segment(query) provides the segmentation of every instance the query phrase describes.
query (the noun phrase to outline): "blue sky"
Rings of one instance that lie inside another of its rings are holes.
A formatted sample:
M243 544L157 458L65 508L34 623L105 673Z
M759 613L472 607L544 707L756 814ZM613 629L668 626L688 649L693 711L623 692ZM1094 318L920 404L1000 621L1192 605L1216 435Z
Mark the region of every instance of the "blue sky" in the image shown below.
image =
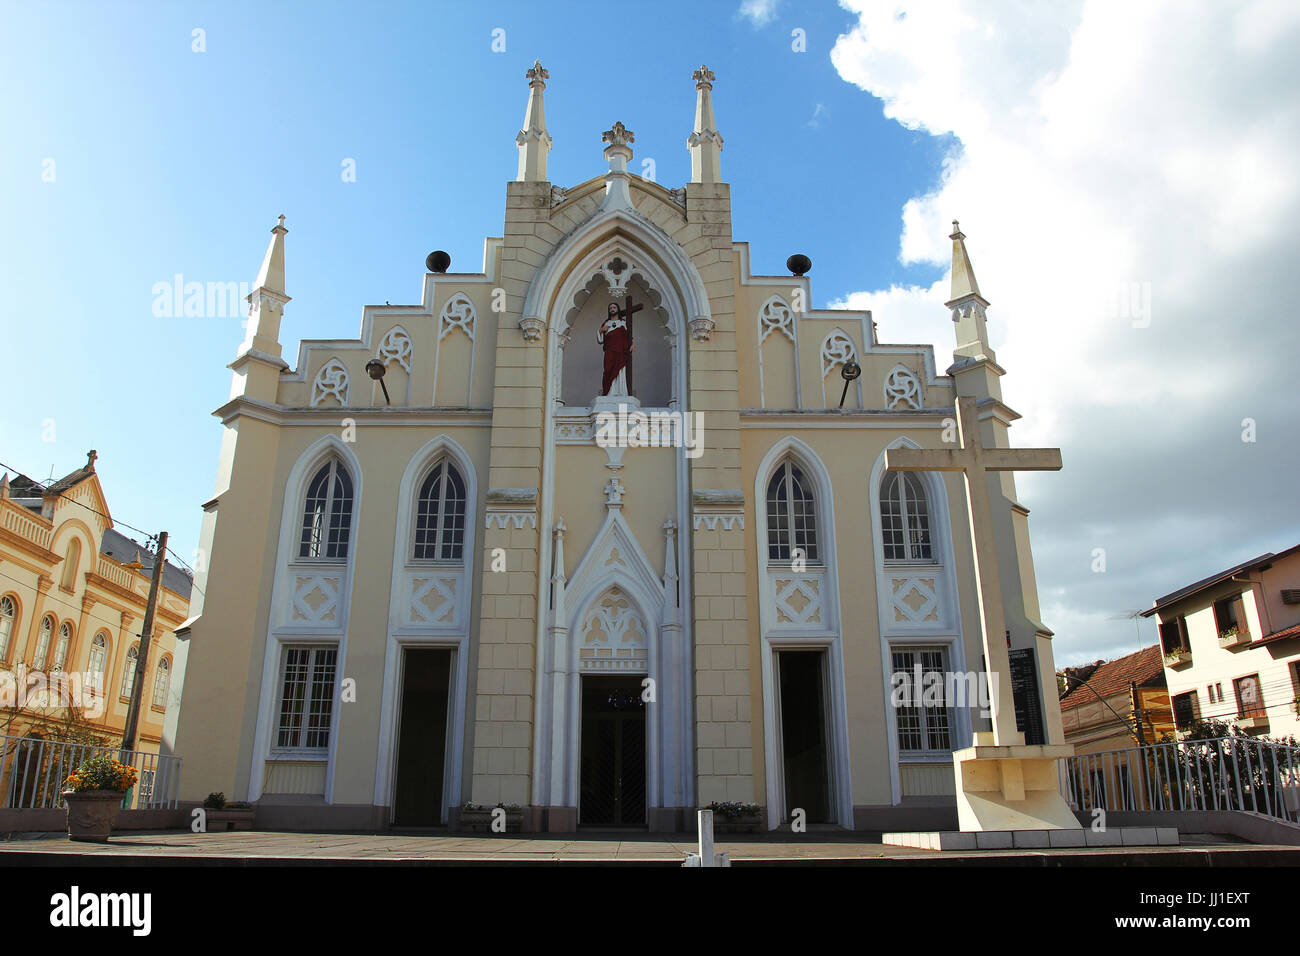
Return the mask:
M617 4L572 3L564 16L551 4L137 3L6 4L0 69L7 95L0 108L9 146L0 157L0 211L10 227L0 239L0 284L9 308L6 335L17 356L0 382L3 422L0 461L41 478L78 468L92 446L115 518L148 529L169 529L177 553L192 561L203 501L211 495L221 426L209 415L229 394L229 362L243 336L239 318L154 317L152 287L181 273L186 282L252 282L277 214L287 215L289 305L281 337L291 363L301 337L355 337L364 303L417 302L426 254L436 247L451 252L455 270L478 271L484 237L501 233L505 185L516 173L514 142L527 102L526 70L538 56L550 72L546 113L554 142L548 174L557 185L574 184L604 171L600 133L619 119L636 133L634 170L652 156L658 181L674 187L690 177L687 149L694 108L693 70L703 61L718 75L714 103L725 140L724 175L734 183L735 237L750 241L756 269L779 273L793 251L812 257L816 304L892 282L933 280L943 269L897 262L901 204L935 183L943 154L943 141L884 119L879 101L842 81L829 61L829 49L855 18L827 3L760 27L730 4L658 3L652 18ZM805 31L807 52L793 53L791 30ZM356 182L341 179L345 159L355 160ZM491 50L497 28L504 29L505 52ZM205 52L193 52L195 28L202 29ZM594 54L619 37L608 57ZM41 180L52 158L54 182Z

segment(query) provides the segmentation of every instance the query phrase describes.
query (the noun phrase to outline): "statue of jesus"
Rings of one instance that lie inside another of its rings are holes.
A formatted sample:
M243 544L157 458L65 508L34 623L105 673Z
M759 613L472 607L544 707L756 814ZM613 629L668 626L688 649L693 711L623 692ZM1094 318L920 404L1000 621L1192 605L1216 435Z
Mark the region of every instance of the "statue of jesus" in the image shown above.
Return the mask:
M597 342L603 346L604 357L601 395L628 396L627 371L634 346L631 340L629 327L616 302L609 302L607 316L597 333Z

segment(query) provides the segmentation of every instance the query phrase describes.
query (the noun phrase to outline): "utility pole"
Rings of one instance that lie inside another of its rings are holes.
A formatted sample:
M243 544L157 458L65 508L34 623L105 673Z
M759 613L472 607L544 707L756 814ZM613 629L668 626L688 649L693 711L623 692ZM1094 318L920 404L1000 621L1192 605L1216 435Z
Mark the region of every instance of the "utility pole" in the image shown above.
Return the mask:
M1131 704L1136 725L1138 742L1140 747L1144 747L1146 743L1144 739L1144 735L1142 723L1143 717L1138 687L1136 681L1131 681L1130 686Z
M168 532L164 531L159 534L158 548L155 557L136 666L131 692L129 707L123 734L121 749L128 751L134 750L144 682L147 669L149 647L154 624L157 599L165 560Z

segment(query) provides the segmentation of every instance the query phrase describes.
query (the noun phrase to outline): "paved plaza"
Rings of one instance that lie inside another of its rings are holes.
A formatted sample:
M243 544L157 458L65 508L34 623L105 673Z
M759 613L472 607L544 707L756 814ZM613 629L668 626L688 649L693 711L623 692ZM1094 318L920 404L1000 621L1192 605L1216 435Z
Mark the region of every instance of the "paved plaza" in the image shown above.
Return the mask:
M249 831L199 834L179 831L116 833L108 844L73 843L62 834L15 834L0 843L0 866L67 865L120 865L423 864L482 864L535 865L615 863L676 866L697 848L690 833L669 837L621 833L566 835L448 835L444 831L372 834L322 834ZM1184 834L1178 847L941 852L885 845L850 834L780 835L725 839L715 846L736 865L838 864L843 865L984 865L1055 866L1076 865L1223 866L1300 865L1300 847L1249 845L1224 836Z

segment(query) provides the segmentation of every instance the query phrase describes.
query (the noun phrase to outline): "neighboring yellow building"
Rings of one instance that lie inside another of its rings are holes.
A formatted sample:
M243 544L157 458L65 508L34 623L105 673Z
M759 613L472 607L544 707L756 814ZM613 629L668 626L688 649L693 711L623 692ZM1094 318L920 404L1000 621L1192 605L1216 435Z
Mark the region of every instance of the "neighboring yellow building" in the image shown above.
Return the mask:
M85 466L46 486L21 475L0 478L0 733L11 740L22 737L120 744L128 708L131 676L135 669L150 580L152 559L146 548L116 531L95 468L96 453L91 451ZM136 750L149 755L171 751L164 743L164 722L178 706L179 682L172 681L175 664L175 629L187 618L192 583L188 574L167 563L164 568L139 717ZM74 696L52 701L40 696L58 674L70 675L66 685ZM139 560L144 567L136 571L124 565Z
M281 358L280 325L286 304L284 216L275 228L250 299L249 334L234 360L214 497L205 506L193 625L177 644L178 670L188 674L178 732L185 800L216 792L257 803L259 827L371 828L453 822L461 805L519 804L527 830L571 831L587 824L683 831L712 800L760 804L771 828L801 812L806 821L860 829L951 828L956 820L953 754L989 721L951 696L905 703L891 693L902 676L976 678L984 652L963 476L949 472L885 472L886 449L952 447L957 397L974 397L983 446L1006 449L1015 412L1003 403L981 297L960 230L954 229L951 316L958 346L945 372L931 346L878 343L869 312L815 310L806 267L792 256L789 275L754 275L747 244L733 240L730 187L722 182L710 71L696 71L690 182L673 190L628 172L635 136L619 122L604 134L606 170L567 190L546 180L545 70L533 66L516 181L507 186L504 237L486 240L481 273L448 273L442 256L430 255L419 304L365 306L358 340L303 340L293 369ZM1010 471L989 477L995 554L1020 726L1030 744L1062 742L1050 632L1040 621L1027 521ZM617 323L602 331L612 308L631 323L631 368L622 367Z

